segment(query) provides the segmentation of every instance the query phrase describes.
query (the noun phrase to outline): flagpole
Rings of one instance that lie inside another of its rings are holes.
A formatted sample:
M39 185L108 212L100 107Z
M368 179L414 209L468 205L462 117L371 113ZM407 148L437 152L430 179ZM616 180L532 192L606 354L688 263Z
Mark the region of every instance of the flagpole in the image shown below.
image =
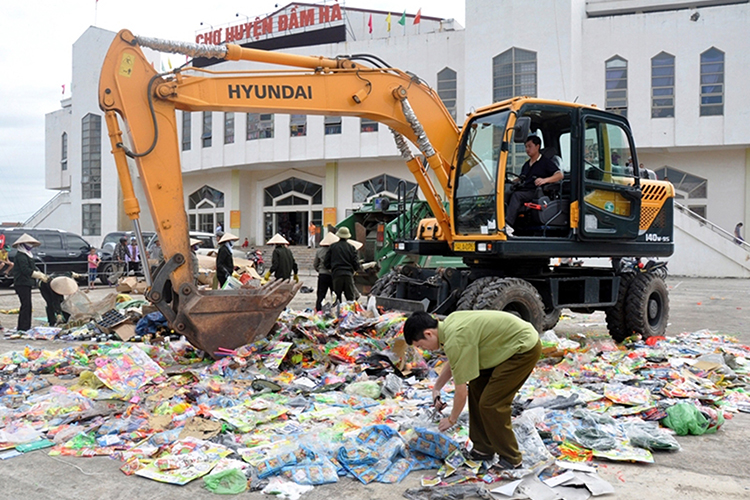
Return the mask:
M95 17L94 26L97 26L98 14L98 0L95 0Z

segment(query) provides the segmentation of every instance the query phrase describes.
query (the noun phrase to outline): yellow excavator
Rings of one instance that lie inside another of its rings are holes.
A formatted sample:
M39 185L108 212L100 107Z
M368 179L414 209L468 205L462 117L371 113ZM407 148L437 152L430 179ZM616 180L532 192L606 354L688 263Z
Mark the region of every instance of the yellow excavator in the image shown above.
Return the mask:
M395 251L408 254L462 257L463 267L430 269L406 265L382 277L375 287L383 300L419 305L442 315L458 309L496 309L514 312L542 330L555 324L562 306L583 311L605 310L610 334L618 341L635 332L648 336L663 334L667 326L668 302L665 265L642 258L669 256L673 251L673 186L668 182L642 177L629 124L624 117L586 105L523 97L498 102L470 113L460 130L435 91L415 75L392 68L377 57L367 54L329 58L264 51L231 44L216 46L139 37L126 30L118 32L103 62L98 96L106 121L127 211L141 245L139 208L128 166L128 158L134 159L166 261L148 278L148 298L162 312L175 330L212 356L221 348L235 348L267 333L300 286L284 280L256 289L198 291L193 283L175 110L302 114L361 117L387 124L434 217L402 224ZM524 146L533 134L544 155L563 173L561 180L539 187L531 201L523 204L514 222L512 236L505 223L505 210L518 181ZM140 47L186 55L196 61L251 61L284 66L275 70L213 70L190 63L167 73L158 73L144 55ZM586 257L608 257L612 264L605 267L551 265L553 258L568 260ZM404 220L408 219L408 194L401 189L398 202ZM128 132L123 139L120 119Z

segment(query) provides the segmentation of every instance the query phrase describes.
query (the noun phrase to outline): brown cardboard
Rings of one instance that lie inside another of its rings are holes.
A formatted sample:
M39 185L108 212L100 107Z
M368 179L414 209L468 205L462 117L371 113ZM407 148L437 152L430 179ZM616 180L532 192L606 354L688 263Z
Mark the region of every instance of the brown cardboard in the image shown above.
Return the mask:
M113 328L113 332L123 341L127 341L134 337L136 333L134 324L128 322L117 325Z
M119 293L131 293L136 286L138 280L134 277L125 277L120 279L116 287L116 291Z

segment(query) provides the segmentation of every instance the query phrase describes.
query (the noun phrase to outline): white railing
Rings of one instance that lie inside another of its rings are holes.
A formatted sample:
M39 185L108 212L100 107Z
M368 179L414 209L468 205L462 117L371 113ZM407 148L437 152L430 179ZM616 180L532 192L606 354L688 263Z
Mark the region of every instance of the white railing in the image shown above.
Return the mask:
M54 196L31 216L23 223L23 227L29 226L32 222L32 221L46 210L50 209L55 203L58 203L60 198L67 196L71 193L68 191L60 191Z
M750 245L747 241L737 242L735 235L727 231L691 210L687 207L677 202L673 202L676 208L702 225L707 227L720 236L725 239L735 243L746 251L750 252Z

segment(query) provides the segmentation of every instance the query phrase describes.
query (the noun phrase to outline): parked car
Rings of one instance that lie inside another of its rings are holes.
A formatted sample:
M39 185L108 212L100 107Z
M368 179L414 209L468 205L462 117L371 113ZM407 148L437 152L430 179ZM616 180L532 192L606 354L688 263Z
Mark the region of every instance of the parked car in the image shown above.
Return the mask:
M98 269L98 276L102 284L116 283L121 274L121 270L113 260L113 256L114 250L121 237L125 237L129 243L131 238L135 237L134 231L115 231L107 234L103 239L100 248L97 252L101 260ZM151 231L142 231L144 243L148 243L156 233Z
M12 228L0 228L0 234L4 234L6 244L10 246L22 235L26 233L38 240L42 244L32 250L37 267L46 274L53 274L73 272L80 274L86 279L88 263L87 258L91 246L79 235L65 231L56 229L28 228L14 227ZM1 275L0 284L9 287L13 280L11 276ZM9 257L12 261L17 251L15 248L9 247Z
M197 251L197 254L202 255L209 255L213 252L216 252L218 246L215 234L206 232L189 231L189 237L195 239L200 240L201 244ZM158 239L158 235L154 235L148 243L147 246L147 251L150 256L154 255L154 248ZM233 258L247 259L245 252L240 249L238 244L237 247L233 249ZM155 265L158 263L154 261L150 264ZM153 256L149 258L153 261Z

